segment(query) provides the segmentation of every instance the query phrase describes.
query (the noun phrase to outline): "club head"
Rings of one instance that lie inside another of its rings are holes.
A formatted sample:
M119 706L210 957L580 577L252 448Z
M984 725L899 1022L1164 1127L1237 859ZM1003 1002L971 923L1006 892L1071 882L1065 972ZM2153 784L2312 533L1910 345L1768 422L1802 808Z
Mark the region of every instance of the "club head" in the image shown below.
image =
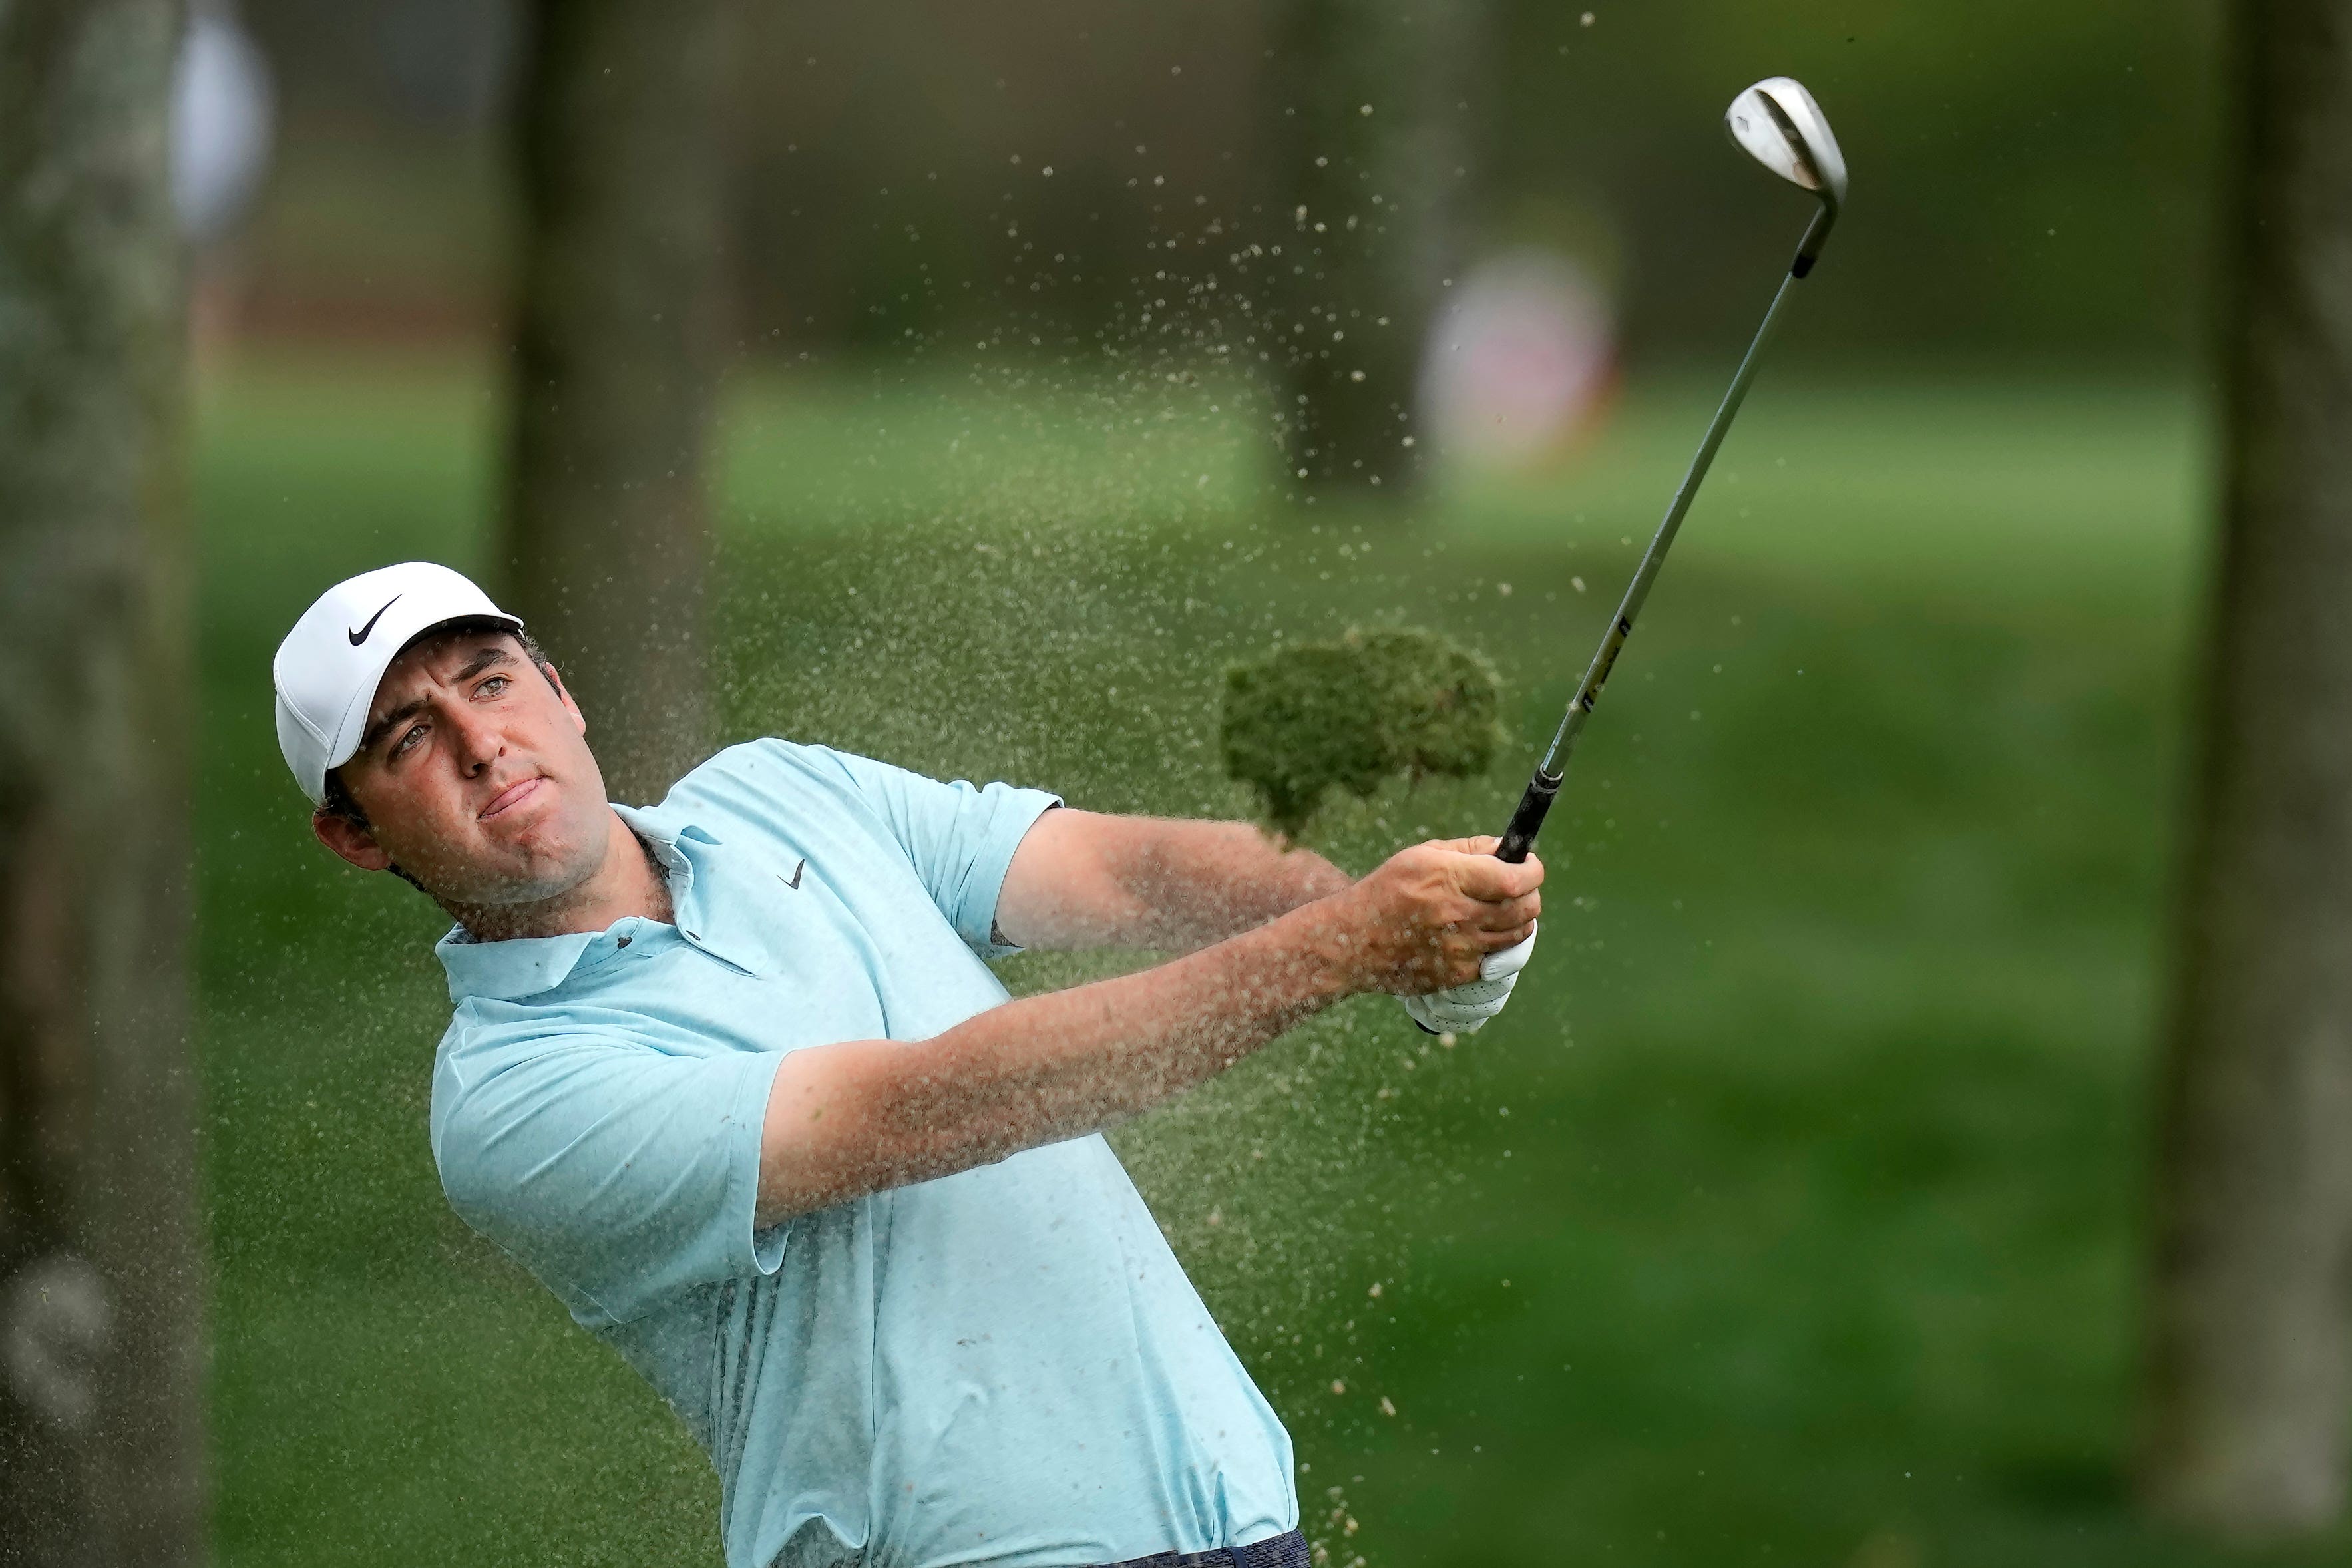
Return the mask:
M1726 128L1733 142L1777 176L1813 193L1823 205L1801 249L1796 269L1800 277L1807 271L1845 200L1848 182L1845 162L1825 117L1809 91L1792 78L1780 77L1762 79L1737 95L1726 112Z

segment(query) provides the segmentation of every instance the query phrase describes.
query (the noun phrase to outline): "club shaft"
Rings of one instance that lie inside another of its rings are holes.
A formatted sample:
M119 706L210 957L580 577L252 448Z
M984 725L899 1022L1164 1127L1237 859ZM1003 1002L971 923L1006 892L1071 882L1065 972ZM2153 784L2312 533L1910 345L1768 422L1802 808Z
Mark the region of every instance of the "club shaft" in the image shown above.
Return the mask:
M1755 376L1765 346L1784 303L1802 273L1793 268L1784 276L1662 521L1641 558L1632 580L1506 832L1497 854L1507 861L1523 860L1563 779L1578 736L1598 700L1666 554Z

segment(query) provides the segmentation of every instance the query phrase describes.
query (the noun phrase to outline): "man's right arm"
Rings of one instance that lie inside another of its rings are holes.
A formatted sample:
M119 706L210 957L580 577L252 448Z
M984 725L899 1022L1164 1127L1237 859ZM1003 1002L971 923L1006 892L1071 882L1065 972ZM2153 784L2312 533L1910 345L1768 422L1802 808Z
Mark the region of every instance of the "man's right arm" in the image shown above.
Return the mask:
M795 1050L778 1064L762 1127L757 1222L762 1227L855 1196L950 1174L1034 1147L1098 1131L1207 1079L1320 1009L1358 992L1428 993L1475 978L1485 955L1523 940L1539 911L1540 861L1511 866L1492 857L1493 840L1462 840L1408 848L1346 891L1312 902L1257 929L1136 974L1002 1005L922 1042L854 1041Z

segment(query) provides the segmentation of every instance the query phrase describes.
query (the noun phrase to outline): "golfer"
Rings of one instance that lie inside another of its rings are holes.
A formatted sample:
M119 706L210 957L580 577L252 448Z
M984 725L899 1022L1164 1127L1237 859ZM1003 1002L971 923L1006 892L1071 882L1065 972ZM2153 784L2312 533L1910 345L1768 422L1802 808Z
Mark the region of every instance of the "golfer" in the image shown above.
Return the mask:
M416 563L364 574L331 589L296 624L274 659L278 738L324 844L355 867L403 876L457 922L437 946L455 1009L435 1060L429 1136L446 1196L460 1216L518 1258L657 1389L714 1458L732 1567L1171 1564L1303 1568L1289 1438L1201 1303L1099 1130L1201 1082L1343 996L1375 991L1409 995L1425 1024L1471 1028L1501 1005L1514 974L1481 973L1493 953L1515 973L1532 939L1542 867L1496 860L1488 839L1418 845L1355 883L1312 853L1280 850L1250 826L1089 815L1035 790L943 783L825 748L767 739L727 749L691 771L653 808L608 805L581 710L519 622L454 571ZM984 961L1018 949L1104 946L1181 954L1139 973L1013 1002Z

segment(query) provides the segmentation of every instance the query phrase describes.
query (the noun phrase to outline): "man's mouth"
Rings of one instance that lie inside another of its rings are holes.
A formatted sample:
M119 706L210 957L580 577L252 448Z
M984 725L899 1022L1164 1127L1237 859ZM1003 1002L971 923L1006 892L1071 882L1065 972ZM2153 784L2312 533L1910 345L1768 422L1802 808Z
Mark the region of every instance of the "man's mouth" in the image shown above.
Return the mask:
M546 781L543 776L532 776L517 782L502 790L488 802L478 815L478 820L488 821L511 810L537 795Z

